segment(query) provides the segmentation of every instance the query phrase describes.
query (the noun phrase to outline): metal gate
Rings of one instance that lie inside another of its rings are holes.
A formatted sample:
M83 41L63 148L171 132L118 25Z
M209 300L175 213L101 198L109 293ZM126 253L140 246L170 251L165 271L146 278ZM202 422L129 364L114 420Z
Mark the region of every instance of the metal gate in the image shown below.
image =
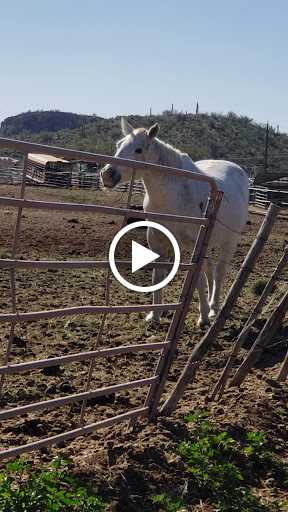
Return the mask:
M156 172L163 172L163 167L111 157L0 138L0 146L24 152L23 177L19 197L0 197L0 205L16 209L17 213L14 236L10 257L0 259L0 268L10 271L10 280L12 311L8 313L0 313L0 323L8 323L10 332L0 373L0 391L5 385L5 377L8 375L67 364L77 361L89 361L84 389L80 392L42 401L38 401L0 411L0 421L3 427L6 420L40 411L52 409L77 402L82 404L77 428L70 430L68 426L63 426L63 432L53 436L39 439L23 445L7 447L0 453L0 459L18 455L77 437L120 422L129 421L129 426L133 427L138 419L147 417L151 419L155 416L160 399L194 291L221 200L221 195L212 179L180 169L168 168L164 171L180 177L207 182L210 186L210 195L203 218L183 217L134 211L132 216L140 219L159 221L164 220L193 223L199 226L198 238L189 264L180 263L179 270L187 272L178 302L158 305L144 304L120 305L112 306L109 302L110 267L108 261L52 261L22 260L16 258L23 209L52 210L76 212L102 213L113 216L122 216L124 226L131 213L130 206L133 184L132 180L126 206L122 209L90 204L60 203L29 200L25 198L28 152L47 154L63 158L105 164L109 163L128 165L135 171L139 168ZM48 310L19 312L16 282L17 270L36 269L106 269L107 273L105 305L100 306L87 305ZM92 351L69 353L63 356L25 362L16 362L11 359L11 349L17 324L46 319L66 317L73 315L100 315L101 321ZM124 314L152 310L170 310L174 312L165 340L161 342L141 343L101 349L101 337L108 313ZM154 351L159 355L157 364L152 374L139 380L93 389L91 383L95 363L98 359L145 351ZM142 406L97 422L85 422L87 400L93 398L143 386L147 387L146 398ZM151 263L149 268L161 266L169 269L169 263ZM119 267L126 268L128 262L118 262Z

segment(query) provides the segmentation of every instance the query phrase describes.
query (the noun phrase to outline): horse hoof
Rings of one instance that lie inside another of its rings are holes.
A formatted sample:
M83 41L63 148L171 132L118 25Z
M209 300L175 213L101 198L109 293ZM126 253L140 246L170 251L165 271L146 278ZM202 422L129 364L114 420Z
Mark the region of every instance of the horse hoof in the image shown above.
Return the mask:
M160 323L160 319L159 316L154 314L154 312L150 312L146 317L146 322L149 322Z
M211 309L209 313L209 319L210 319L214 320L218 313L219 309L218 308L216 309Z
M206 328L204 327L210 326L210 322L208 318L205 322L204 320L200 318L197 323L198 327L202 330Z

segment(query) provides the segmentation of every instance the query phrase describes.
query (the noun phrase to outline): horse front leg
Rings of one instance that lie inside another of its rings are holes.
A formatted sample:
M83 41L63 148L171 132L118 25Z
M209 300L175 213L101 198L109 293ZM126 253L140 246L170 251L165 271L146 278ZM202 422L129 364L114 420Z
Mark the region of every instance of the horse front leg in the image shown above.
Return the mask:
M155 233L155 231L149 227L147 231L147 239L150 249L158 254L157 262L165 262L167 259L167 248L165 245L165 237L164 240L161 234L159 239L156 237L157 229ZM152 285L158 284L164 280L165 276L165 269L159 269L154 268L152 276ZM153 304L163 304L163 292L161 287L159 290L153 292ZM159 323L162 312L151 311L146 317L146 321L153 321Z
M161 269L153 269L152 281L152 285L155 285L159 283L164 280L165 276L165 271ZM146 321L153 321L158 323L160 322L160 318L162 314L162 311L151 311L146 317ZM153 292L153 304L162 304L163 302L163 287L158 290ZM158 258L156 262L160 261ZM165 261L162 258L161 261Z

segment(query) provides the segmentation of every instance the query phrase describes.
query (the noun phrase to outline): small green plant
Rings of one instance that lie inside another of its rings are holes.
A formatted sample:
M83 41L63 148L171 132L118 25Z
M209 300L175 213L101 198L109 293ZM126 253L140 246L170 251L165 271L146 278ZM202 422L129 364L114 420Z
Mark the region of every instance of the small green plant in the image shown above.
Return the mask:
M252 292L257 296L263 295L262 294L268 282L268 279L262 278L258 278L260 279L255 280L252 285ZM274 284L272 288L270 293L273 293L276 289L276 284Z
M152 499L153 504L157 504L161 506L160 507L159 512L174 512L181 511L181 506L183 498L182 497L178 498L177 497L177 501L175 501L165 493L163 493L159 495L155 495Z
M268 455L268 451L267 453L263 448L267 441L264 437L264 431L258 431L254 432L247 432L247 436L248 446L244 447L244 451L248 453L250 453L257 454L259 458L260 457L264 457Z
M180 444L180 453L188 460L189 470L193 475L204 494L209 494L213 502L214 507L219 511L240 512L250 512L255 509L257 501L243 485L243 477L238 466L231 459L232 450L231 446L234 442L233 438L228 437L226 432L215 434L213 431L213 425L206 420L207 414L196 413L187 417L186 420L195 422L195 428L192 432L193 441L189 440Z
M254 461L252 458L252 462L251 467L254 463L258 464L260 463L268 468L269 468L270 473L277 475L279 482L281 482L283 486L287 486L288 482L288 465L280 460L275 460L264 448L268 441L264 437L264 431L257 431L255 432L247 432L247 436L248 446L244 447L245 452L254 456Z
M76 511L87 512L99 512L104 511L104 504L98 494L97 489L85 484L79 483L75 479L68 475L67 467L73 462L63 454L59 454L54 460L50 468L42 467L34 471L32 469L32 464L27 457L21 457L13 462L9 462L6 467L7 472L0 472L0 512L50 512L59 511L72 512Z
M283 462L272 457L265 448L267 441L264 436L264 431L248 432L246 445L244 449L232 438L225 432L216 433L214 425L207 419L210 414L197 412L188 416L184 419L194 425L188 440L181 443L179 447L180 452L187 462L188 470L197 484L201 495L212 504L214 512L280 512L287 508L287 503L276 501L271 502L268 506L261 505L258 500L251 492L248 486L244 484L244 477L242 473L242 467L249 468L253 475L253 467L260 464L266 474L274 475L279 485L287 486L288 466ZM180 510L184 501L183 497L172 500L172 494L163 493L153 497L152 502L157 505L160 512L175 512Z

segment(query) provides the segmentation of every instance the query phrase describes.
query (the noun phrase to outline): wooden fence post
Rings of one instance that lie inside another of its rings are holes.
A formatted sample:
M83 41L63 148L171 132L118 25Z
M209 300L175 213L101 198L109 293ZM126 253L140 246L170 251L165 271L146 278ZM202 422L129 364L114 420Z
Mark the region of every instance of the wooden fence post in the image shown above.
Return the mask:
M266 346L285 316L288 310L288 290L282 298L280 302L269 319L265 324L263 328L249 352L246 358L241 365L233 378L230 383L229 387L235 386L239 386L241 384L252 367L259 358L263 351Z
M197 369L202 359L206 353L211 347L216 337L222 329L236 302L242 288L246 282L250 273L253 269L254 265L264 246L275 222L279 212L280 208L271 203L257 236L252 245L230 290L223 305L218 314L214 322L204 337L193 351L173 391L160 410L161 414L166 415L171 414L176 407L179 400L182 396L187 386L193 379Z
M238 337L233 349L231 356L228 360L219 380L214 388L211 396L211 400L214 400L217 393L219 392L219 399L222 396L228 379L240 349L243 345L252 326L254 322L262 310L263 307L269 294L273 289L275 282L281 274L288 261L288 246L285 247L283 255L269 281L266 285L260 298L245 324L244 328Z
M286 355L281 367L277 376L276 380L280 382L284 382L287 376L288 372L288 350L286 354Z

